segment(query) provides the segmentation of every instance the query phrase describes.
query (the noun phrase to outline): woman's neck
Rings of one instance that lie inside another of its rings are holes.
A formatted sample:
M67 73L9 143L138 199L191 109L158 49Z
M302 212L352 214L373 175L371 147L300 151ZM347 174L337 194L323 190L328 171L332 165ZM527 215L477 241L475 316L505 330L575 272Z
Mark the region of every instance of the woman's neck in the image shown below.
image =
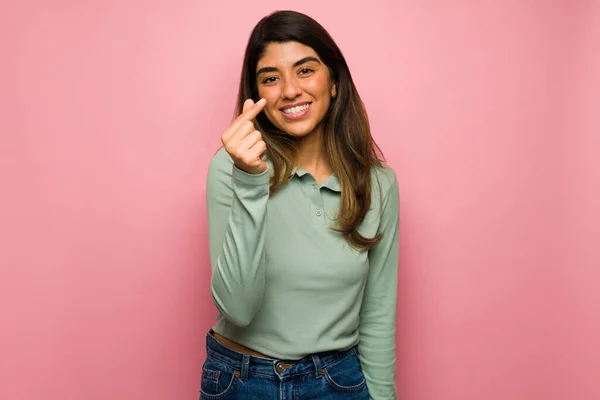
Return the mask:
M299 144L299 154L298 166L312 175L316 179L319 184L329 177L333 172L327 160L321 138L321 135L315 134L314 133L300 139Z

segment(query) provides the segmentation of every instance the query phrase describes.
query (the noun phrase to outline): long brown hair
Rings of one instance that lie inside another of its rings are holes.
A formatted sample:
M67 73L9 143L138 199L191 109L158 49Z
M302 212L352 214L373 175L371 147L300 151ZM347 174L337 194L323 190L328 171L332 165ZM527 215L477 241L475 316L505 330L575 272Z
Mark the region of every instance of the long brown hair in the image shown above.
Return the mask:
M243 102L248 98L259 101L256 77L256 68L259 60L264 54L269 43L278 42L296 41L314 49L329 70L331 78L336 86L337 96L331 99L331 103L323 122L323 142L327 159L341 186L341 198L340 209L336 219L339 226L330 228L340 232L351 246L362 251L368 250L383 238L381 231L370 239L357 232L357 227L363 220L371 205L371 167L382 167L383 154L372 138L366 110L354 84L347 64L340 50L330 35L318 22L306 15L295 11L277 11L263 18L253 29L246 47L235 114L237 116L242 112ZM273 164L273 174L271 178L270 191L274 193L291 178L298 159L298 149L295 137L283 133L271 123L263 112L255 118L255 128L260 131L267 146L267 156Z

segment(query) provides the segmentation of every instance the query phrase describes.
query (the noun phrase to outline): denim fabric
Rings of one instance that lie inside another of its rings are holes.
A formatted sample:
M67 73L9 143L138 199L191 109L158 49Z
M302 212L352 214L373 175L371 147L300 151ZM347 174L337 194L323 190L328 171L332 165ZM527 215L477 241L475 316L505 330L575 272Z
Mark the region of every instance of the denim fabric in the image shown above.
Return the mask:
M334 351L310 355L300 360L283 360L260 358L239 353L224 346L213 337L211 330L206 337L207 357L203 366L200 393L200 400L236 400L240 399L249 400L369 400L368 391L360 363L356 346L343 352Z

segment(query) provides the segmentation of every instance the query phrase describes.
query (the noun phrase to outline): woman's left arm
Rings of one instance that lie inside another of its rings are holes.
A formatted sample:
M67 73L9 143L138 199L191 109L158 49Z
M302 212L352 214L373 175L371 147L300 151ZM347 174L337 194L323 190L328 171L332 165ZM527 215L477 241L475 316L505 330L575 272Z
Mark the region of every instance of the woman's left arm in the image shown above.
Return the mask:
M380 178L382 182L381 186L383 197L372 197L381 201L381 218L379 226L379 231L383 232L383 238L369 252L369 272L360 313L359 332L360 337L359 350L361 364L367 383L370 398L374 400L387 400L396 399L396 387L395 383L396 373L395 342L398 264L399 258L399 189L394 172L388 169L384 177Z

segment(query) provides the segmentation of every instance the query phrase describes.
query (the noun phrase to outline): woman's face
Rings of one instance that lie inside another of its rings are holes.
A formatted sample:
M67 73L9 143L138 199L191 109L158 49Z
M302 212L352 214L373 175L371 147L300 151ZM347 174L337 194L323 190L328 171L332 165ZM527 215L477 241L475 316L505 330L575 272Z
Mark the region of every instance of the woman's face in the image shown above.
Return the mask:
M267 47L265 53L257 65L257 83L259 98L265 98L267 102L264 111L271 123L284 132L296 137L303 137L317 131L330 105L331 97L335 97L336 91L335 84L332 83L328 68L321 60L312 48L297 42L270 43Z

